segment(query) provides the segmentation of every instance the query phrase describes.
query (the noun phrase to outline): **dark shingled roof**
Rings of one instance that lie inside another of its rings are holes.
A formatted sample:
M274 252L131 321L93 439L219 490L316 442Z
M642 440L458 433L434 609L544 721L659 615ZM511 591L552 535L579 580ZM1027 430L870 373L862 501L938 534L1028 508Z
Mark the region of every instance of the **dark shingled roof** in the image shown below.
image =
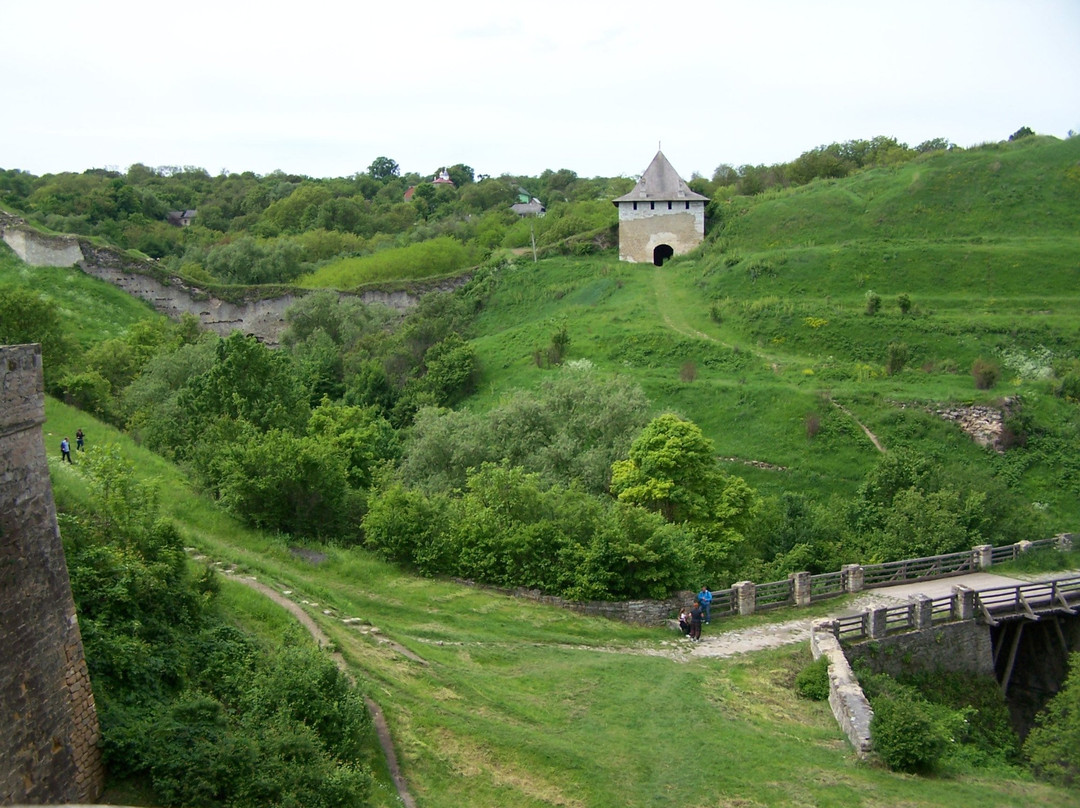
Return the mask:
M659 150L631 192L613 200L615 204L622 202L655 201L707 201L709 197L693 192Z

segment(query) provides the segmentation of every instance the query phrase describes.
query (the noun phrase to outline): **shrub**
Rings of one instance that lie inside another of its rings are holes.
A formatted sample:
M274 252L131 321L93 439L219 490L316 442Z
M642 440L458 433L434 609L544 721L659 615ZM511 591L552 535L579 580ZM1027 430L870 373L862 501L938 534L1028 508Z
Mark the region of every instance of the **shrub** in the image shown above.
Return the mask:
M865 310L867 315L872 316L878 312L881 306L882 300L880 295L871 290L868 290L865 297L866 302L866 306Z
M1080 780L1080 653L1073 653L1069 659L1069 671L1063 687L1048 703L1045 708L1036 718L1035 725L1025 740L1023 750L1037 776L1064 785L1073 785Z
M815 413L808 413L805 417L805 427L807 438L813 438L820 432L821 426L821 420L819 415Z
M941 727L934 721L928 706L922 699L899 692L889 696L883 696L871 702L874 713L870 726L873 748L882 761L892 770L912 773L932 771L944 753L948 741Z
M697 371L695 362L688 361L681 366L680 373L680 380L687 383L692 382L696 379Z
M912 302L910 297L907 293L903 293L897 296L897 304L901 314L905 315L909 313L912 307Z
M795 689L801 697L816 701L824 701L829 697L828 660L824 655L803 668L795 678Z
M893 342L888 345L887 353L886 370L887 375L892 376L899 372L907 362L909 353L907 343L901 343Z
M976 389L987 390L993 388L996 384L1000 377L1000 369L998 365L993 362L980 357L974 361L971 370Z

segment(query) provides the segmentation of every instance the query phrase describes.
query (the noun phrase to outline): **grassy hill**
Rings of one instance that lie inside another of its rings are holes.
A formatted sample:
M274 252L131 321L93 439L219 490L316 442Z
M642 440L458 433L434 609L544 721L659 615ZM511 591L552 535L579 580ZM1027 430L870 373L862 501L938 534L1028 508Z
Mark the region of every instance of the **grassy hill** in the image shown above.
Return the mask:
M947 464L978 464L1009 475L1034 499L1046 503L1062 530L1080 520L1077 407L1051 394L1051 370L1080 355L1080 139L1001 144L968 152L930 154L903 166L722 203L724 222L697 253L657 267L619 263L613 256L521 263L494 271L491 297L480 318L475 343L485 364L482 391L469 405L483 408L513 387L534 385L544 373L533 356L563 326L571 338L568 359L586 359L605 372L630 374L642 383L658 409L671 408L699 423L738 472L766 490L849 491L875 462L878 452L857 423L834 405L840 403L888 447L913 446ZM939 403L996 404L1004 397L1020 397L1035 426L1027 446L1001 458L929 412ZM980 357L1001 367L1001 381L991 390L977 390L969 370ZM891 343L906 345L907 362L892 376L885 371ZM867 294L882 298L877 314L867 315ZM765 470L739 461L758 461L784 470ZM820 424L812 438L807 431L808 418ZM897 301L902 294L911 302L906 314Z
M211 503L193 493L181 472L113 429L51 399L47 403L46 444L82 425L89 434L89 449L111 442L133 461L141 479L159 481L164 514L175 521L188 545L291 596L328 634L363 687L385 711L410 790L422 806L634 808L657 805L881 806L1073 805L1076 793L1033 782L1017 770L979 771L953 767L933 777L902 776L857 760L824 703L799 699L791 686L795 675L811 658L805 645L723 659L682 657L676 637L666 629L642 629L441 581L414 578L358 549L313 548L294 554L283 538L245 529ZM288 633L276 608L226 579L221 602L237 622L266 634ZM75 510L87 495L80 464L69 465L49 456L57 500ZM399 804L383 771L371 804L383 808ZM786 617L774 612L768 616L733 619L724 626L743 628ZM123 790L127 804L138 804L146 795Z

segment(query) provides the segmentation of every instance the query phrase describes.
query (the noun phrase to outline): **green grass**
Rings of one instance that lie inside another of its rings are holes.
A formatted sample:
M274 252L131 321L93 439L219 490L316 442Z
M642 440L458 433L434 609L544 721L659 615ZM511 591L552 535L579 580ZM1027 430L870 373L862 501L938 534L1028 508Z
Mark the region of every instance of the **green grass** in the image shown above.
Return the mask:
M694 804L861 806L1072 805L1076 794L1034 783L1020 773L953 771L929 779L897 775L856 759L826 705L799 699L791 688L795 675L811 659L806 645L726 659L675 659L662 656L681 646L672 632L610 622L445 581L414 578L360 550L324 547L325 561L315 564L291 554L284 539L248 530L192 492L182 473L112 430L55 401L48 400L46 430L56 434L82 423L91 448L114 441L144 479L160 482L163 510L175 519L189 544L281 591L289 590L328 634L363 687L384 709L410 789L422 806L640 806ZM292 631L287 613L247 589L225 581L220 604L235 620L270 641ZM63 466L50 448L53 483L67 497L86 497L79 463ZM711 630L746 627L811 613L794 613L776 612L714 625ZM375 796L378 808L395 804L384 770ZM403 657L392 643L398 643L424 662ZM344 624L345 617L361 617L360 627Z

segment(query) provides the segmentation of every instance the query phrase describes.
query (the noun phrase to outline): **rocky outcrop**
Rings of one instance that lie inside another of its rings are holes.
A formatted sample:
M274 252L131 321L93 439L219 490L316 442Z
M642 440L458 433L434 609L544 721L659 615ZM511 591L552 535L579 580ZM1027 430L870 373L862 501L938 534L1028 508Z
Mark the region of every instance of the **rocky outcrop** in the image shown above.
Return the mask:
M1009 437L1005 425L1005 420L1011 412L1016 400L1012 398L1002 399L1001 409L986 405L968 406L950 406L938 407L932 411L938 416L955 423L979 445L990 448L1000 453L1006 450Z
M254 290L245 299L237 301L226 300L165 271L157 261L137 258L115 249L97 246L87 239L73 236L50 236L34 230L19 218L0 212L0 235L18 256L30 266L77 266L88 274L110 283L147 302L160 312L176 320L186 313L197 317L204 328L225 337L235 330L255 336L268 345L276 346L285 327L284 311L309 291L297 288L271 297L257 297ZM341 293L342 297L358 298L366 304L382 305L403 313L414 307L423 295L435 291L450 291L464 283L465 277L417 285L407 290L368 289L354 294Z

